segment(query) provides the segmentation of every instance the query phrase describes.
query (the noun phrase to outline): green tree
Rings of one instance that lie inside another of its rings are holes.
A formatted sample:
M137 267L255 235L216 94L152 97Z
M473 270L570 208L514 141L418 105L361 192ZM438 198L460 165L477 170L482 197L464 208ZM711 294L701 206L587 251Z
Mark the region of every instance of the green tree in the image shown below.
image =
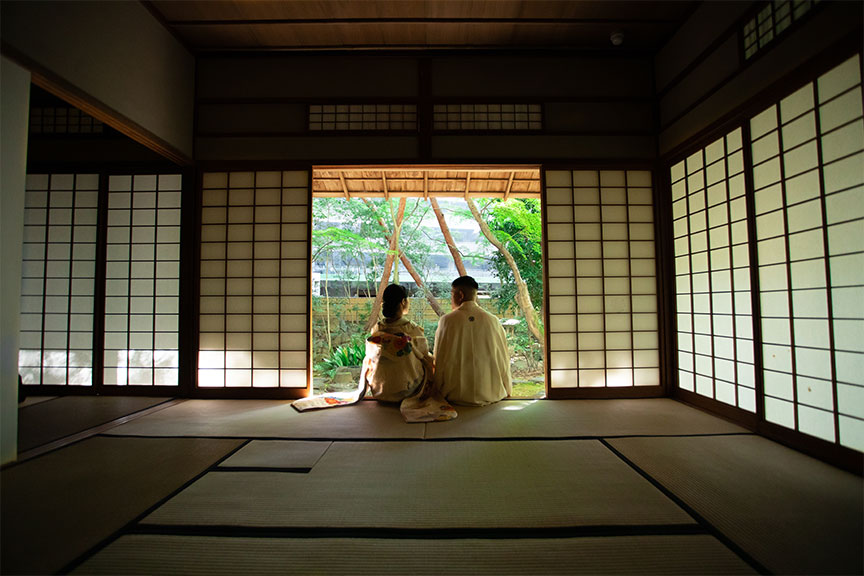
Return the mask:
M492 264L493 273L499 278L501 285L495 294L499 312L503 312L513 302L517 303L524 317L528 330L537 343L544 347L543 328L535 303L542 304L542 268L541 223L539 201L521 199L504 202L496 199L480 200L480 209L472 199L465 199L471 216L477 223L483 235L496 250L489 259ZM534 295L530 291L526 276L533 280Z
M539 199L514 199L507 202L491 199L486 206L486 220L495 235L507 248L513 257L522 277L526 284L532 302L537 308L543 301L542 240L542 226ZM495 292L499 305L504 306L516 298L516 287L512 270L501 253L496 251L491 258L495 274L501 281L500 287Z
M322 349L316 348L316 356L327 356L335 347L344 343L351 335L363 332L362 323L346 323L340 316L340 308L331 298L355 296L348 286L358 283L365 288L366 294L373 294L381 280L392 233L397 200L374 199L348 200L341 198L316 198L313 203L312 261L322 269L321 286L321 297L316 297L313 309L313 328L317 340L323 343ZM431 207L420 198L407 203L399 240L399 257L405 267L419 280L428 274L430 246L420 225L424 217L431 211ZM340 281L344 289L334 294L332 281ZM427 290L419 290L419 295L433 296ZM370 304L367 315L371 315L373 309Z
M389 234L393 231L397 200L380 199L348 200L341 198L315 198L313 205L313 262L323 264L327 258L331 258L334 274L338 273L340 279L360 280L365 283L368 294L373 292L382 275L384 262L389 246ZM423 236L420 224L425 216L431 211L431 207L420 198L409 202L406 208L399 242L400 252L405 254L421 278L427 275L429 264L430 245ZM351 277L352 271L357 277ZM387 229L382 228L381 221Z

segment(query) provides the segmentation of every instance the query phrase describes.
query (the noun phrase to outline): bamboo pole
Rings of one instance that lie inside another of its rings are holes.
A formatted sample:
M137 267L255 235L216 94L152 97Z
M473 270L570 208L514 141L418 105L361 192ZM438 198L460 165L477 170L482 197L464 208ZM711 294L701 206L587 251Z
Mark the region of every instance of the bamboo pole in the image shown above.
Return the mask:
M506 190L504 194L504 200L505 202L509 200L509 198L511 191L515 175L515 172L511 172L509 178L509 179Z
M339 176L342 188L343 193L346 199L350 199L350 194L347 188L347 185L344 177L343 172L339 171Z

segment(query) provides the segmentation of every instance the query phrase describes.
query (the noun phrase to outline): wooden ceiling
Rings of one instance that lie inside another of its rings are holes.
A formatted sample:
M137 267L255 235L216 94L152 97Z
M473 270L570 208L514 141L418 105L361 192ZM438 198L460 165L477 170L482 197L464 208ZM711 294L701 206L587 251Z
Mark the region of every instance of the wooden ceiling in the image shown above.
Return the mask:
M572 49L598 51L656 51L690 14L698 2L691 0L638 1L628 0L144 0L145 4L182 43L195 53L243 51L491 49ZM623 43L616 48L609 39L614 32L623 33Z
M540 194L540 174L538 166L522 165L491 166L487 165L432 165L364 166L316 166L313 170L313 197L372 198L427 197L475 197L508 199L513 198L537 198Z

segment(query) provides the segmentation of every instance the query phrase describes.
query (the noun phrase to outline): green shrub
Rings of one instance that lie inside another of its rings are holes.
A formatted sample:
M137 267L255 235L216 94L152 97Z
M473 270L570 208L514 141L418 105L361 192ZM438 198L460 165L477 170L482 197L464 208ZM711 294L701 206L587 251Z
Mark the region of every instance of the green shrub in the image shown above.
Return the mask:
M360 367L365 356L365 340L354 338L349 343L336 347L328 357L324 358L316 368L317 371L325 375L328 379L333 377L340 367Z

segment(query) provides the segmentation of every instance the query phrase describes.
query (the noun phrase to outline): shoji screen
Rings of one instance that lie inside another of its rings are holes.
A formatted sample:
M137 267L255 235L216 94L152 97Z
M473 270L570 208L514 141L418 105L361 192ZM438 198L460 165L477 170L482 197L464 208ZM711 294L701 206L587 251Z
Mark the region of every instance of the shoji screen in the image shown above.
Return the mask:
M204 388L306 388L308 383L309 307L309 230L310 210L307 171L253 172L207 173L203 178L200 251L201 263L199 333L198 386Z
M50 175L30 175L27 179L24 240L19 371L25 384L92 386L93 346L93 324L99 176L94 174L54 174Z
M765 420L858 450L864 450L864 121L862 117L861 63L857 55L750 120L752 144L763 344Z
M741 129L737 129L671 167L673 227L676 285L678 360L678 387L753 412L756 407L753 329L745 176Z
M105 385L178 386L179 356L179 322L181 174L170 175L110 175L108 187L105 306L104 360L103 381Z
M548 313L550 390L571 388L626 387L659 386L659 368L656 273L651 174L645 171L555 171L546 171L547 268L549 300Z

